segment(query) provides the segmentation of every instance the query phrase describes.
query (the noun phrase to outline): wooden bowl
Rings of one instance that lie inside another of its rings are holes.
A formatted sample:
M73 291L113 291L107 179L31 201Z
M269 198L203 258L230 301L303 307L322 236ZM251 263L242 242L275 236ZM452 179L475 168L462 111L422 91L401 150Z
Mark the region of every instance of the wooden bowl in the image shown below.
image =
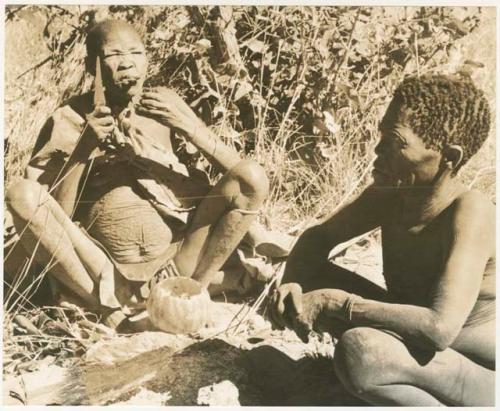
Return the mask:
M187 334L196 332L206 325L209 314L210 297L206 289L199 283L191 278L183 277L176 277L163 280L153 287L147 302L147 309L150 319L154 326L163 331L176 334Z

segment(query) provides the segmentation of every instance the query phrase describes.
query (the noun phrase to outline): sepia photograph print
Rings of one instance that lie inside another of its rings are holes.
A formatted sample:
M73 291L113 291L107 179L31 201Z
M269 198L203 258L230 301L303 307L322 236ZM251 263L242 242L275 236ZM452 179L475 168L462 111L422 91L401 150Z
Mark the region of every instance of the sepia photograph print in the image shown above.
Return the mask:
M256 406L495 406L495 304L496 92L497 10L493 6L119 5L16 4L4 6L4 131L3 280L3 405Z

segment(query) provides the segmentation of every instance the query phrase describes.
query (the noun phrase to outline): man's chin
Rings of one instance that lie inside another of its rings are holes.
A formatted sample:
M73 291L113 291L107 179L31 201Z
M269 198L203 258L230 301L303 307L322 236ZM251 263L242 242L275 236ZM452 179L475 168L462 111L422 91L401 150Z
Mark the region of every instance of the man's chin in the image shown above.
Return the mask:
M382 173L377 170L373 170L372 175L373 182L372 185L376 187L382 187L395 188L398 186L397 182L393 177L388 175L384 173Z

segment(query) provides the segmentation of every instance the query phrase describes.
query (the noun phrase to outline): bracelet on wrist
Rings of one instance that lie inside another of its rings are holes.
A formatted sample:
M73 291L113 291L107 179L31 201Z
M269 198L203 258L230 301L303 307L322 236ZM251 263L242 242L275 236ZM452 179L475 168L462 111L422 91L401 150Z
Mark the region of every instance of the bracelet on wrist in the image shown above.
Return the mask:
M347 322L352 322L352 314L354 305L358 299L358 296L354 294L349 294L349 295L346 299L342 307L342 310L344 318Z

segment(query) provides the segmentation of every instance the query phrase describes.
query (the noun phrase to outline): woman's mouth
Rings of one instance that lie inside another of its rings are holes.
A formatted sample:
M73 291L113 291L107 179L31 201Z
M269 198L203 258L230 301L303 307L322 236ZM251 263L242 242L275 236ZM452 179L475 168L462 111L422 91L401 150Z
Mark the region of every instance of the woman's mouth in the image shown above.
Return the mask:
M126 77L128 78L123 78L118 80L116 83L119 86L123 88L130 88L136 85L137 84L139 79L138 78Z

